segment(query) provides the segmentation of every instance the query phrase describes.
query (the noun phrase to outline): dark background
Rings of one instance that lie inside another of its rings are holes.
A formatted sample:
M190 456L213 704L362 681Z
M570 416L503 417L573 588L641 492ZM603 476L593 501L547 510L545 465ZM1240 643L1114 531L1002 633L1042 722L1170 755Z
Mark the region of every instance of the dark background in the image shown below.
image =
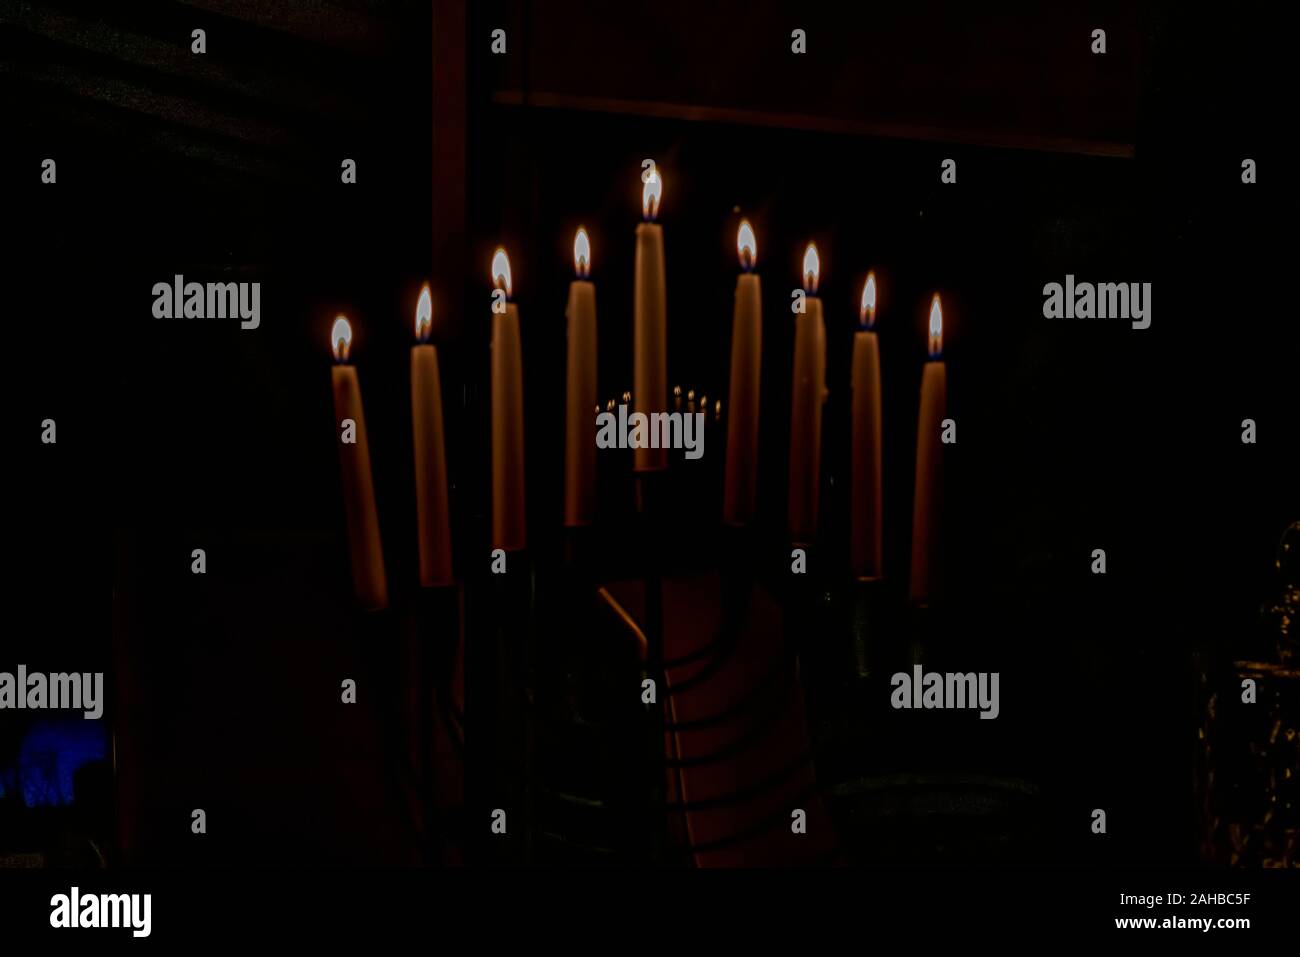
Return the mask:
M725 397L737 217L755 224L765 296L760 543L781 567L790 348L789 296L808 239L821 250L831 395L825 425L824 555L833 570L845 547L848 360L863 276L877 270L884 388L886 576L902 591L908 562L915 414L930 293L943 293L950 404L960 439L949 459L951 617L966 647L961 670L1002 670L1002 716L970 747L952 749L934 721L909 732L916 764L1014 774L1041 787L1039 845L1006 854L1059 863L1183 863L1195 859L1193 651L1251 648L1279 534L1296 517L1295 331L1289 282L1280 28L1255 14L1204 22L1169 5L1080 5L1065 13L926 4L899 10L696 4L477 4L445 33L433 26L452 4L330 2L310 8L233 2L8 4L2 31L6 264L5 404L13 411L7 626L0 669L110 670L121 788L96 799L133 860L383 863L410 859L372 703L340 707L338 682L363 667L350 605L329 389L327 328L339 310L353 318L391 587L399 607L414 594L408 356L415 291L433 274L460 568L472 609L492 600L486 574L488 262L498 242L510 250L525 346L530 559L543 573L560 555L564 310L575 226L590 230L599 305L601 397L630 388L631 275L642 157L664 169L671 381ZM514 775L500 688L471 652L466 675L471 723L468 821L484 822ZM263 325L152 320L150 287L179 271L191 280L260 280ZM1041 286L1070 272L1079 280L1153 283L1153 324L1043 320ZM686 563L708 564L722 436L682 489L673 529ZM848 705L827 697L819 743L823 784L854 776L874 759ZM625 565L631 489L620 463L602 461L602 547L612 575ZM429 38L463 56L463 112L447 108ZM1109 841L1088 840L1091 808L1108 809ZM188 833L191 807L209 811L209 841ZM579 640L550 618L537 627L548 642ZM58 419L59 445L40 446L38 422ZM43 157L58 159L58 186L39 184ZM207 578L188 572L193 547L207 548ZM509 56L489 54L494 27L508 30ZM808 55L789 54L793 27L809 31ZM191 28L208 30L208 54L189 54ZM1241 418L1258 421L1259 445L1240 444ZM1092 27L1108 29L1108 54L1089 53ZM1107 549L1108 575L1088 573L1092 548ZM343 157L358 160L358 185L338 182ZM1239 182L1245 156L1259 163L1259 185ZM939 184L943 158L957 159L958 184ZM471 860L522 856L471 844Z

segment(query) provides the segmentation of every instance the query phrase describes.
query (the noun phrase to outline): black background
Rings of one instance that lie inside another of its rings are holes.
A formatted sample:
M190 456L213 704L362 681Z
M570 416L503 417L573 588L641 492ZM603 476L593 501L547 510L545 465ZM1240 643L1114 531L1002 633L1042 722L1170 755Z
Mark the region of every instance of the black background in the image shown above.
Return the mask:
M489 29L565 11L493 3L471 10L464 287L434 292L460 309L435 316L448 418L458 569L474 591L486 572L488 260L498 242L510 250L525 342L530 545L539 567L560 555L564 299L577 223L591 232L599 307L602 398L630 387L631 274L642 157L664 169L671 381L725 395L737 208L756 225L765 297L760 538L781 564L790 351L789 298L808 239L822 250L831 396L825 418L826 554L843 552L849 346L866 269L879 276L885 419L885 573L901 587L907 569L916 406L930 293L943 293L951 410L960 434L950 461L949 577L968 670L1002 670L1002 717L977 749L918 758L995 767L1041 784L1053 863L1188 863L1195 859L1193 650L1250 648L1280 531L1297 517L1293 305L1279 28L1248 13L1207 22L1163 6L1145 7L1099 65L1083 32L1053 72L1082 78L1113 63L1136 86L1132 157L513 106L492 97L520 81L487 51ZM5 103L5 407L11 411L3 667L114 671L113 716L131 700L129 751L140 770L135 839L142 861L405 862L406 842L378 767L375 716L338 706L338 681L357 672L329 388L328 326L339 310L353 317L391 586L398 603L410 598L415 577L407 351L416 291L430 270L429 10L396 2L261 22L172 3L115 4L26 4L3 30ZM816 12L806 77L789 75L786 17L774 17L763 89L831 87L871 30L870 13ZM1070 272L1079 280L1153 283L1153 326L1042 319L1042 285ZM152 320L152 283L185 278L262 282L262 325ZM737 12L658 3L659 32L675 20L723 44ZM681 517L684 552L717 509L716 473L703 468ZM631 506L619 464L602 463L601 509L613 543ZM709 78L665 56L662 76L591 77L625 90L662 82L707 90ZM492 748L472 756L469 821L484 821L494 799ZM528 46L526 28L510 46L533 70L582 51ZM644 11L599 8L604 27L637 37ZM220 821L220 842L191 839L190 807ZM1111 839L1089 843L1087 813L1107 808ZM468 698L495 699L469 659ZM207 57L188 54L192 27L208 29ZM40 419L58 419L58 446L38 443ZM189 575L193 547L207 548L208 576ZM58 159L58 185L40 185L40 160ZM338 182L342 157L358 160L358 185ZM957 159L958 184L938 183L942 158ZM1088 573L1094 547L1107 549L1108 575ZM1241 159L1258 161L1260 183L1241 185ZM1240 443L1244 417L1258 422L1258 445Z

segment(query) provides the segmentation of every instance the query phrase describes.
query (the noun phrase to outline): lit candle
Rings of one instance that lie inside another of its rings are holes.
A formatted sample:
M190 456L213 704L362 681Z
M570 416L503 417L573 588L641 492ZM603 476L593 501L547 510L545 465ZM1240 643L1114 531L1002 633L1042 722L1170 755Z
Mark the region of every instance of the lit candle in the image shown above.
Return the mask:
M375 500L362 398L356 368L348 363L352 338L352 329L347 319L341 315L336 318L331 331L331 344L336 362L332 370L333 399L339 434L340 465L354 589L357 600L365 609L381 609L387 606L386 576Z
M509 299L512 289L510 265L504 249L498 248L492 262L492 276L495 288L504 293L504 298L494 299L491 350L493 526L493 547L508 550L520 550L526 546L524 477L523 377L520 333L517 308Z
M737 235L737 247L742 273L738 276L734 300L729 403L728 441L724 485L723 521L730 525L745 525L753 518L756 496L761 358L761 290L759 276L753 271L756 264L756 238L748 220L742 220Z
M881 390L878 339L874 329L877 301L877 289L874 274L869 272L864 286L860 311L861 329L855 334L852 364L852 438L850 483L851 515L851 571L859 578L876 578L882 574L882 507Z
M929 359L924 368L920 397L912 538L912 555L909 594L912 601L924 605L940 593L940 532L943 503L943 470L941 432L946 406L946 367L939 357L942 345L942 316L940 296L933 296L929 317Z
M421 290L417 304L415 320L416 345L411 349L411 390L420 582L425 588L450 584L453 577L449 515L447 474L439 363L436 347L429 342L432 324L432 304L430 290L427 284Z
M666 411L667 393L666 358L666 291L663 234L662 227L656 222L662 191L662 179L656 167L646 173L643 189L643 222L636 227L636 241L634 289L634 372L633 395L634 410L647 414ZM634 469L639 472L660 470L667 467L668 451L666 447L652 448L643 446L634 450Z
M592 523L594 510L595 455L594 421L591 412L596 403L597 381L596 305L594 284L588 280L591 263L590 241L585 229L579 227L574 239L575 280L571 282L566 312L568 333L567 358L565 493L565 525L580 526Z
M821 413L825 390L825 336L821 300L815 296L819 278L820 263L815 245L809 243L803 261L804 311L796 315L792 391L788 502L789 531L793 541L806 544L815 541L817 531L820 483L819 478L821 451Z

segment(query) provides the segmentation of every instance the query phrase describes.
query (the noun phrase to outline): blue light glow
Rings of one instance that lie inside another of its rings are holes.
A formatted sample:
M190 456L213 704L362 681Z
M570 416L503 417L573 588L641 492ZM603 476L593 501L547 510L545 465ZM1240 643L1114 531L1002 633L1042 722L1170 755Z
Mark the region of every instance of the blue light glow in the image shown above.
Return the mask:
M88 762L105 760L108 752L107 731L99 722L80 719L59 721L40 721L33 723L22 740L16 764L9 767L0 767L0 799L12 792L20 794L26 807L69 805L74 801L73 779L77 770Z

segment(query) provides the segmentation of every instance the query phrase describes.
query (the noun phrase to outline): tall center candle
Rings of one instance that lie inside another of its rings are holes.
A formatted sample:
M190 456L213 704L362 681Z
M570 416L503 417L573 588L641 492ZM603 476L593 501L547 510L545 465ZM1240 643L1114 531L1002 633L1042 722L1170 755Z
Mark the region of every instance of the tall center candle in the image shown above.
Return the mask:
M512 290L510 264L504 249L499 248L493 257L492 276L497 295L493 297L493 322L491 343L493 547L511 551L526 548L522 350L517 306L508 300Z
M803 261L804 311L796 314L792 387L788 500L788 516L789 532L794 542L804 544L816 541L819 509L822 407L825 393L825 334L821 300L815 295L819 279L820 261L815 245L809 243Z
M882 573L882 455L881 441L882 419L880 369L878 339L874 329L877 300L877 291L874 273L869 273L864 286L859 319L864 327L855 334L852 358L852 439L849 495L851 503L851 572L860 579L878 578Z
M656 167L645 173L643 191L643 222L636 227L636 239L634 289L634 360L633 409L647 415L667 411L666 291L663 230L656 220L662 193L662 178ZM668 448L640 447L634 450L634 469L638 472L662 470L668 465Z
M591 259L590 241L585 229L579 227L574 241L575 279L570 285L567 309L566 453L565 460L565 525L571 527L591 524L594 514L595 463L594 408L596 404L597 376L596 306L594 285L589 279Z
M754 271L756 260L756 238L748 220L742 220L737 234L737 244L742 272L737 279L734 302L729 399L728 439L724 485L723 521L728 525L741 526L750 523L755 509L758 463L757 459L762 341L761 306L761 289L759 277Z
M451 584L453 577L445 441L439 363L436 347L429 342L432 324L432 301L429 286L425 285L421 291L416 308L415 329L417 344L411 349L411 391L420 583L424 588Z
M388 605L386 575L376 507L365 419L358 377L355 367L348 363L352 339L352 327L345 316L337 316L331 331L331 344L336 362L332 370L333 399L339 438L340 465L354 592L360 606L370 610L382 609Z
M924 368L920 394L912 535L912 550L909 597L913 603L927 604L939 596L941 588L941 531L944 491L942 425L946 412L946 367L940 358L942 345L942 315L940 299L937 294L933 297L929 318L929 359Z

